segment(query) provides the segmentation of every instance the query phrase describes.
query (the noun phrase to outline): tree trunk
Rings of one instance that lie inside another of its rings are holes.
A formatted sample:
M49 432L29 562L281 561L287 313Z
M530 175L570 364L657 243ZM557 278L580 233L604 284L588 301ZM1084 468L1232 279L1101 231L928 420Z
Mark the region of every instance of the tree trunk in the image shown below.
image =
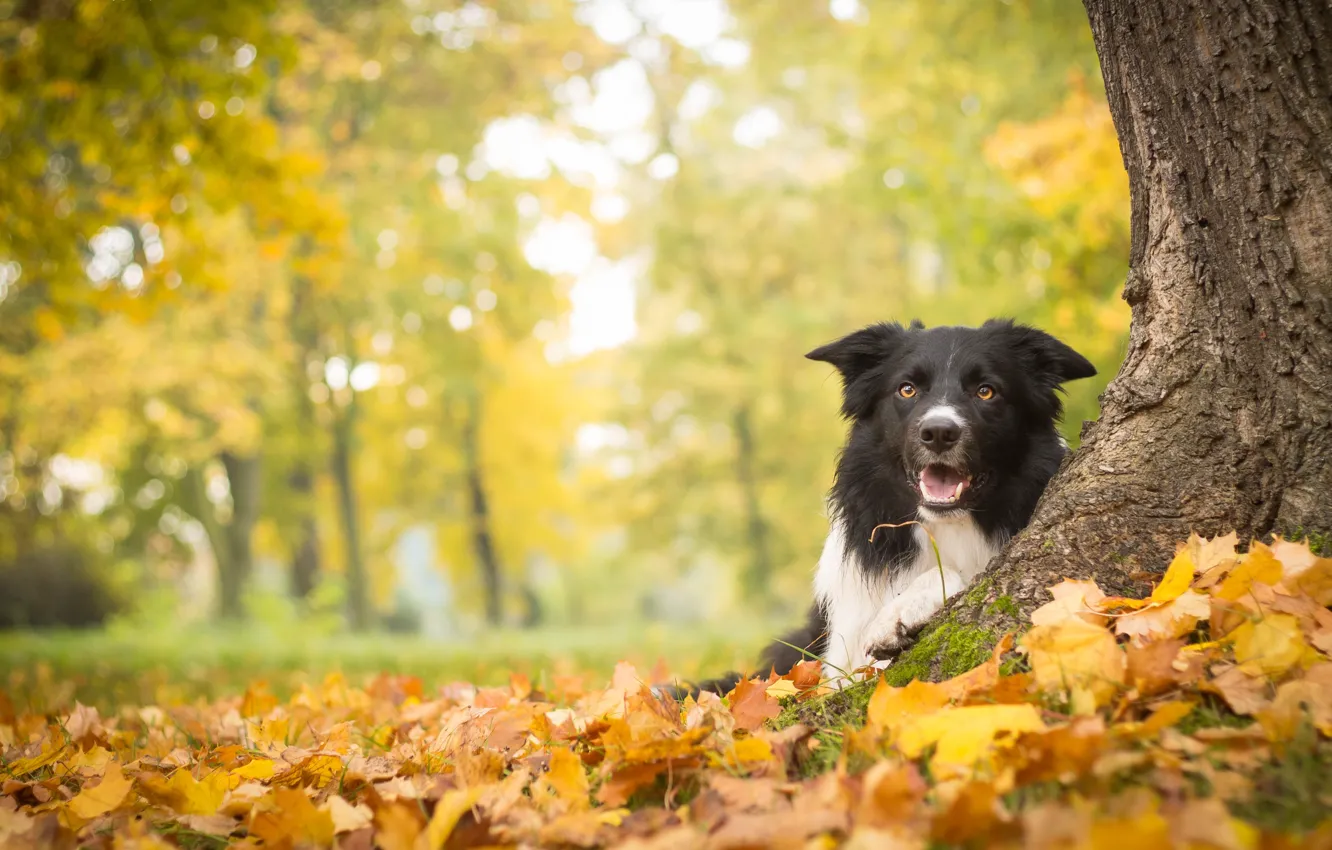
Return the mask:
M303 464L291 475L290 484L295 499L303 500L302 515L299 521L298 542L292 557L290 581L291 594L294 599L303 600L308 598L316 586L320 570L320 553L317 522L313 507L313 474Z
M354 631L364 631L370 626L371 612L368 584L360 541L360 522L356 503L354 475L352 467L353 437L356 403L354 398L342 412L336 415L333 427L333 445L332 470L338 493L339 508L343 529L346 564L347 613L349 627Z
M1108 593L1132 590L1134 571L1159 570L1191 531L1211 535L1237 530L1243 539L1332 529L1332 233L1332 5L1325 0L1085 0L1128 175L1132 201L1130 270L1123 295L1133 309L1127 361L1101 398L1101 420L1084 428L1083 444L1048 488L1028 529L1008 545L977 589L935 619L928 632L975 624L991 639L1022 624L1032 609L1050 598L1044 589L1062 577L1095 578Z
M495 552L491 530L491 519L481 466L478 434L480 414L478 400L472 398L462 426L462 446L470 503L474 549L481 574L485 595L485 606L487 622L492 626L499 626L502 620L501 569Z
M200 467L192 467L187 470L182 483L182 507L202 525L215 561L218 594L216 602L218 619L225 621L241 620L245 614L243 599L244 589L253 565L252 534L259 515L259 503L261 487L261 463L258 455L244 456L224 452L220 457L227 475L233 505L231 520L223 524L207 494L207 485Z
M260 496L262 488L261 462L258 455L242 456L225 451L220 457L228 477L232 502L232 517L225 527L228 557L218 562L219 586L219 614L222 619L234 620L244 617L243 592L253 569L253 550L252 543L254 527L259 517Z
M317 583L320 570L320 552L314 490L315 481L314 452L303 446L288 475L288 482L295 508L299 515L296 542L291 563L290 586L293 599L306 600ZM308 391L307 364L315 357L318 344L318 331L314 318L316 306L313 300L313 283L306 275L295 274L292 283L291 303L288 314L289 332L298 349L291 375L291 385L296 415L296 428L307 434L314 433L317 427L315 408ZM301 240L297 256L304 257L310 253L309 240Z
M750 557L749 565L744 575L742 584L747 598L765 599L770 597L769 589L772 567L768 544L766 524L762 514L755 463L756 451L748 406L743 405L734 412L733 421L737 445L736 467L738 480L744 497L747 525L746 533Z

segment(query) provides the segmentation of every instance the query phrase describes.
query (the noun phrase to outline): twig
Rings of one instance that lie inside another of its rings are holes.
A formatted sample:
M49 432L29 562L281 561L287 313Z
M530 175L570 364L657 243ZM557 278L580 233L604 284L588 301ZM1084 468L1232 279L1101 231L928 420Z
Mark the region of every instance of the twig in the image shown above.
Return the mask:
M875 526L871 531L870 542L873 543L876 532L881 528L899 528L911 525L919 526L929 539L935 556L941 582L941 589L942 601L945 606L948 600L945 579L939 549L935 538L921 522L914 520L896 524L884 523Z

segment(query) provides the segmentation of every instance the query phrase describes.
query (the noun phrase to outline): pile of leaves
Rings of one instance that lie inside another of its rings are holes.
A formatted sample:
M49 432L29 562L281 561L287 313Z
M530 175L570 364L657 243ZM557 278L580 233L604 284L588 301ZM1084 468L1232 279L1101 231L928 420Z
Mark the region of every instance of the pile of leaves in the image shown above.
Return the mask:
M395 849L494 846L689 848L993 845L1044 847L1277 847L1332 842L1332 760L1327 739L1332 732L1332 563L1302 545L1280 540L1237 555L1234 535L1183 545L1146 599L1108 598L1090 581L1063 581L1020 639L1003 639L988 662L950 681L893 687L864 670L865 681L830 695L812 660L785 675L743 681L725 698L706 693L679 703L655 693L632 667L621 665L605 689L567 677L540 691L520 675L500 689L457 684L427 695L416 679L382 677L359 689L336 676L281 703L261 685L214 704L126 707L107 717L81 704L62 716L19 715L0 705L0 847L330 846Z

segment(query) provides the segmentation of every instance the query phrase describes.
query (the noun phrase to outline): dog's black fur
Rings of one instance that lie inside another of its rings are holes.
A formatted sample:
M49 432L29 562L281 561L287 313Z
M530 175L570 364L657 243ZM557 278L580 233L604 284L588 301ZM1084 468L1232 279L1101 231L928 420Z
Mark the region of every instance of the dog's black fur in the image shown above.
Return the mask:
M911 527L873 529L884 523L903 523L916 519L924 502L918 479L922 469L943 459L966 475L969 485L955 504L928 506L934 512L968 511L981 530L991 537L1005 539L1026 526L1039 498L1067 451L1055 428L1063 408L1056 392L1063 382L1096 374L1093 365L1066 345L1044 332L1005 320L990 320L979 328L943 327L926 330L921 323L872 325L810 352L807 358L835 365L843 380L842 413L852 424L839 460L829 502L833 521L842 523L850 551L869 574L887 571L913 560L917 544ZM804 627L770 646L763 654L759 670L785 672L802 659L821 657L825 648L827 624L821 605L814 604ZM961 420L961 437L954 450L944 455L920 447L920 416L946 403ZM726 693L740 677L735 674L697 684L693 689ZM981 400L976 389L983 385L993 389L993 398ZM898 388L909 381L913 397L903 398Z

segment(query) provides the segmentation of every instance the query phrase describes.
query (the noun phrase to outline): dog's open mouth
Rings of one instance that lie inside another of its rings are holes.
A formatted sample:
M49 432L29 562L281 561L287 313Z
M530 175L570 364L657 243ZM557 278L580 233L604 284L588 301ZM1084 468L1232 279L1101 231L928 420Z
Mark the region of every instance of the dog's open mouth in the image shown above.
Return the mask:
M929 464L919 471L916 487L927 505L940 506L953 505L960 502L972 484L971 477L959 470L943 464Z

